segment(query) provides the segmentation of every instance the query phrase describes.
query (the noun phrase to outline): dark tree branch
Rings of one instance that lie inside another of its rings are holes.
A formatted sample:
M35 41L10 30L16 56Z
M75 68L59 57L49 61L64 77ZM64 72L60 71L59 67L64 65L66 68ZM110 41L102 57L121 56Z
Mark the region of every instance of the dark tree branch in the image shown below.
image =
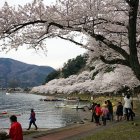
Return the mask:
M106 22L104 23L109 23L117 25L124 26L124 27L127 26L123 23L118 21L113 21L102 18L98 18L98 20L102 20Z
M107 60L104 56L100 56L100 58L104 63L109 64L119 64L124 65L130 67L130 65L128 61L122 59L116 58L117 59Z
M5 31L4 33L9 34L13 33L29 25L32 25L40 23L45 23L48 21L39 20L35 20L37 21L33 21L21 24L16 25L12 25L14 26L10 28Z
M111 20L107 20L103 18L98 18L98 19L89 20L85 22L85 21L78 24L72 24L74 26L84 25L86 23L86 24L93 23L94 22L94 27L95 25L98 25L103 23L110 23L116 25L124 26L124 27L126 26L124 23L118 21L111 21ZM98 22L97 21L98 21ZM96 22L97 22L97 23Z
M113 43L101 35L94 34L90 36L94 37L97 41L100 41L106 45L108 47L114 50L120 54L128 61L129 61L129 54L124 50L118 46L114 44L111 44Z
M94 50L90 48L89 48L83 44L73 40L74 39L66 38L61 36L57 36L60 38L71 42L77 45L81 46L86 49L93 52Z
M54 22L50 22L48 26L48 28L52 26L53 26L57 27L61 29L64 29L64 27L67 27L60 24ZM69 26L69 28L70 28L70 27Z
M16 25L12 25L14 26L10 28L5 31L4 33L10 34L15 32L29 25L32 25L42 23L47 23L47 21L39 20L35 20L37 21L33 21L21 24ZM49 28L52 26L59 27L57 28L63 29L67 27L68 26L64 26L60 24L54 22L50 22L48 25L47 32L48 33ZM73 27L68 27L71 28Z
M121 31L116 31L110 30L104 27L103 29L106 30L104 31L112 34L116 34L123 35L128 33L129 32Z

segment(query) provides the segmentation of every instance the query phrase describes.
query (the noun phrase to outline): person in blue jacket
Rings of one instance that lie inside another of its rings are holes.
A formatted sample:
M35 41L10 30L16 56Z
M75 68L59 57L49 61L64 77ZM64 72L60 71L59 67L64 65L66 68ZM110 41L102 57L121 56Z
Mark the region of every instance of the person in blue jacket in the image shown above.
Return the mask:
M31 109L31 111L30 118L28 119L30 119L29 126L27 130L30 130L32 123L35 127L35 130L39 129L38 128L35 122L36 120L34 109Z

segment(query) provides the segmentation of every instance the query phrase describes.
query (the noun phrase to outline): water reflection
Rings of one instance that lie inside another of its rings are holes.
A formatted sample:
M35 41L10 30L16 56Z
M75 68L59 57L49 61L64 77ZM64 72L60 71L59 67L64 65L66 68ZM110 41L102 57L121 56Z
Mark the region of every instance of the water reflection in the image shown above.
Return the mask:
M43 102L38 99L43 98L42 96L38 95L29 94L21 93L19 95L19 93L7 95L4 93L0 93L0 112L6 111L9 112L13 112L17 114L21 114L21 116L18 116L18 121L22 124L23 128L28 128L30 109L33 108L34 108L36 113L37 122L36 122L39 128L57 128L65 126L73 122L81 121L84 117L87 117L91 114L88 112L84 112L81 110L72 109L64 108L55 108L55 103L53 102ZM8 128L10 124L9 119L8 117L2 118L4 117L0 117L0 128Z

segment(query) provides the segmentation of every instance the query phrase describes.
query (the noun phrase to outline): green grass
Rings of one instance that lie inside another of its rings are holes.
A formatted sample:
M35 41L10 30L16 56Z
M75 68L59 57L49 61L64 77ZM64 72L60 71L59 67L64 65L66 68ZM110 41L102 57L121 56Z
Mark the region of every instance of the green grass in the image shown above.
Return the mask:
M135 108L136 118L133 119L135 119L133 123L132 121L127 122L129 121L124 121L119 123L119 122L115 125L112 124L111 126L107 127L96 132L91 136L88 137L81 140L140 140L140 101L136 101L138 102L135 102Z
M114 127L113 125L112 127L105 130L102 130L96 133L92 136L88 137L82 140L107 140L105 139L110 140L140 140L140 125L136 126L132 125L132 123L126 123L124 124L124 123L117 126ZM140 123L139 121L138 123Z

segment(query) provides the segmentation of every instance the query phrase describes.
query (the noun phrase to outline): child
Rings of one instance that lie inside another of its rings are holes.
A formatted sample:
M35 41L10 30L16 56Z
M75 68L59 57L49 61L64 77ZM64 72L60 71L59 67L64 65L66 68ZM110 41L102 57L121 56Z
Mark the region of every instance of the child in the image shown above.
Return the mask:
M107 105L104 105L101 110L102 110L102 119L104 127L106 124L107 116L109 112L108 107L107 109Z
M123 112L123 106L121 102L118 102L116 113L117 119L117 121L121 121L122 120Z

